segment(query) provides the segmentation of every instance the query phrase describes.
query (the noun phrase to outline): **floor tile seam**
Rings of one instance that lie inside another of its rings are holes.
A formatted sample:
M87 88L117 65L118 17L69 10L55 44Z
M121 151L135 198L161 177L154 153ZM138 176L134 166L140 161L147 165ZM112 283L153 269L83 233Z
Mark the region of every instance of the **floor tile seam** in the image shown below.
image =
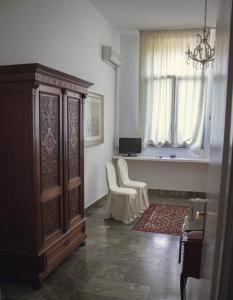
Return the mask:
M177 272L165 271L159 271L158 269L157 273L166 273L167 274L168 273L172 275L176 275L181 273L181 271Z
M97 295L101 295L101 293L110 291L111 290L113 293L115 289L116 290L124 290L130 287L125 286L120 288L117 287L112 289L101 290L95 291L96 296ZM149 294L151 290L151 285L142 285L138 284L139 288L141 286L145 287L149 287ZM123 300L124 299L125 299L125 297L123 298L119 298ZM136 288L132 289L130 290L135 290Z
M114 280L113 282L121 283L125 283L126 284L131 285L131 286L127 286L125 285L119 286L112 288L103 289L95 290L95 294L97 292L103 292L111 290L111 291L114 290L129 288L132 286L133 286L134 288L131 290L135 290L135 288L140 287L150 287L151 289L151 285L141 284L130 282L122 281L118 281ZM101 278L95 277L92 278L100 279Z
M133 258L129 258L129 255L122 255L121 258L124 261L126 261L131 264L135 263L139 263L137 262L139 261L143 263L144 261L146 265L147 260L140 256L136 256ZM111 259L113 255L114 254L109 254L111 255L105 255L106 259ZM98 256L99 255L91 254L92 257ZM154 260L152 260L152 262L157 263L156 259ZM127 260L124 259L126 258Z

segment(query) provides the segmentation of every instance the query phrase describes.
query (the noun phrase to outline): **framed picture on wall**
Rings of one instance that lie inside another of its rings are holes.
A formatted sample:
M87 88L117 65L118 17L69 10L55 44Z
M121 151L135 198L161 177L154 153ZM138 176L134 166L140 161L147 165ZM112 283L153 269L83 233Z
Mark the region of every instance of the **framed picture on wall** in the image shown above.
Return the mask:
M91 145L100 144L104 142L104 99L103 95L98 94L94 93L88 93L85 106L85 145Z

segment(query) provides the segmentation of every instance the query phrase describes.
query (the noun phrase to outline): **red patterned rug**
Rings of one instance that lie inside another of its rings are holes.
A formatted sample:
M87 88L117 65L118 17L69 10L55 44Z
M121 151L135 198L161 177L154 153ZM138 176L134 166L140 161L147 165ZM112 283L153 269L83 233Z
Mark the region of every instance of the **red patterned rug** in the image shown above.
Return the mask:
M171 205L157 204L150 204L149 208L143 214L133 229L133 230L137 231L152 232L157 233L172 234L176 235L181 234L182 225L185 217L188 213L188 207L182 206Z

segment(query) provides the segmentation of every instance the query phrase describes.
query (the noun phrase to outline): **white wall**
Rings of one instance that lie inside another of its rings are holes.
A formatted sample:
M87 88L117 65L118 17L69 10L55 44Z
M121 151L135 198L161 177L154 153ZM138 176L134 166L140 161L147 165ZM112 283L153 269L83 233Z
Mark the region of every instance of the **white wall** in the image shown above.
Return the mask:
M121 55L123 58L123 65L120 71L119 99L119 123L118 127L119 137L138 137L138 118L139 114L138 109L139 83L139 32L130 32L128 33L122 33L120 37L120 46Z
M119 35L105 19L85 0L12 0L0 0L0 65L38 62L92 82L95 84L91 91L103 94L105 98L104 110L105 120L105 140L104 144L85 148L85 207L94 202L106 193L105 162L111 159L113 146L114 118L114 73L113 69L101 60L101 44L109 44L119 51Z
M148 184L148 188L153 189L170 190L185 191L202 192L206 192L207 182L208 163L179 162L171 161L172 162L158 161L149 161L131 160L127 160L128 164L130 177L135 180L144 181Z

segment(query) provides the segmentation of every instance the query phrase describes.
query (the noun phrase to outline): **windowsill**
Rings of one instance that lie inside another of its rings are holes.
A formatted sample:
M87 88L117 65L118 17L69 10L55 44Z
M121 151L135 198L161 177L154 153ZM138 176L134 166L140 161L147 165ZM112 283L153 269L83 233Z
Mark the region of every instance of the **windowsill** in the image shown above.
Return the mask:
M127 160L144 161L148 161L163 162L182 163L201 163L208 164L209 162L209 160L205 158L201 158L197 159L193 158L194 159L182 158L176 158L164 157L160 158L152 157L134 156L133 157L123 156L113 156L113 159L116 159L123 158Z
M188 149L186 148L176 148L154 147L147 147L142 153L135 156L133 156L121 155L117 154L113 156L113 159L116 159L123 158L127 160L146 161L164 162L183 163L202 163L207 164L209 163L209 159L205 156L203 155L199 155L195 154ZM177 155L174 159L169 156L173 154Z

